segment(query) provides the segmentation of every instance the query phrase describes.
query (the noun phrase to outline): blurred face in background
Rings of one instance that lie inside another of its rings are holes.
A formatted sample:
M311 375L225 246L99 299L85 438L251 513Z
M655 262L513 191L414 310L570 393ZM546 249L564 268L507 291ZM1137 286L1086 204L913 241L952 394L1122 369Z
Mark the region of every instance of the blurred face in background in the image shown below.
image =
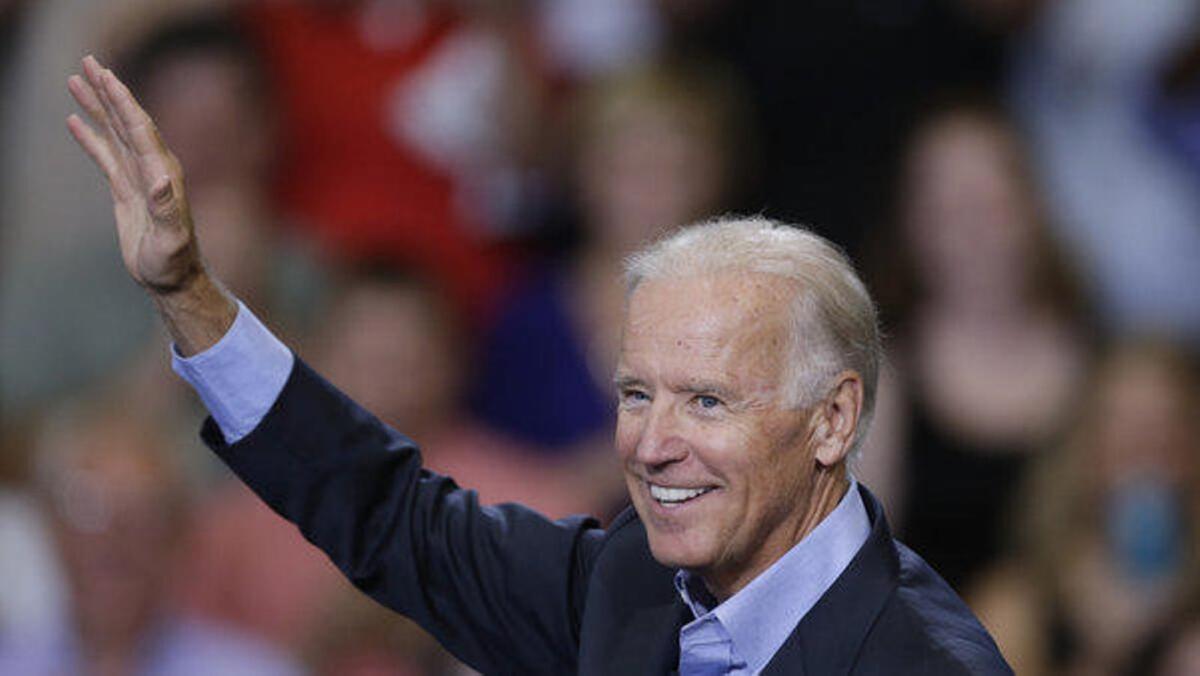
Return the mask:
M1037 223L1034 205L1019 173L1019 159L1014 139L1001 127L975 115L951 114L933 123L915 138L907 158L904 207L902 217L906 238L913 253L919 277L926 290L935 293L955 293L979 303L1006 302L1026 291L1036 257L1035 235Z
M1100 491L1110 491L1128 482L1150 479L1181 488L1190 485L1196 466L1196 440L1197 426L1194 394L1190 396L1182 379L1165 363L1148 354L1129 352L1118 356L1105 371L1097 390L1094 408L1089 419L1093 428L1091 437L1094 448L1096 485Z
M141 97L165 140L187 170L187 185L190 204L209 266L237 294L254 297L264 282L269 237L263 211L268 202L266 178L274 152L274 134L264 94L256 90L250 68L233 53L218 51L198 51L176 54L155 65L142 84Z
M417 431L440 420L455 407L460 369L456 356L455 340L445 311L427 289L416 283L381 281L357 283L341 294L325 325L331 328L320 345L325 371L331 380L387 423Z
M724 158L713 135L716 131L685 104L644 97L627 97L608 106L583 143L579 160L579 172L585 220L596 242L622 253L631 250L668 227L696 220L717 207L724 196Z
M257 90L250 67L232 53L217 51L195 51L175 54L155 65L142 85L141 98L169 146L187 169L189 189L202 189L212 182L260 181L272 155L272 131L263 92Z
M1100 518L1109 557L1128 579L1145 582L1167 579L1188 568L1194 522L1197 457L1196 391L1174 359L1150 348L1128 348L1117 353L1103 368L1085 424L1082 449L1090 460L1085 467L1092 513Z
M168 451L162 442L128 420L103 420L86 426L81 433L64 435L55 442L68 447L55 449L62 457L55 465L45 486L55 534L71 593L72 611L81 634L91 643L128 641L146 629L166 600L168 583L175 571L177 550L185 523L181 479L162 455Z

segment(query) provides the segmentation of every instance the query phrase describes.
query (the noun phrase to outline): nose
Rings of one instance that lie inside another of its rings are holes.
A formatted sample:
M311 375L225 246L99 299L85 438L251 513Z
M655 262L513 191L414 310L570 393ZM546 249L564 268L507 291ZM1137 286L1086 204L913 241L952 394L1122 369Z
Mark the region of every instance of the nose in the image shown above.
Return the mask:
M646 415L644 424L635 451L635 459L649 469L660 468L682 460L687 456L689 446L682 432L678 413L669 401L660 400L655 402Z

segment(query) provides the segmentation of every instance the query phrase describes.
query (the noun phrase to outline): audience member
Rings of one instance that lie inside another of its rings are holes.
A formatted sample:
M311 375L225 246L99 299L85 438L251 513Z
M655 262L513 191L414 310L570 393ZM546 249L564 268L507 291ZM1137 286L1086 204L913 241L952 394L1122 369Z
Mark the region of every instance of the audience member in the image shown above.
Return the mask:
M1085 397L1061 448L1039 457L1019 503L1013 535L1018 555L994 568L969 597L1018 673L1114 674L1154 632L1195 604L1200 536L1200 431L1195 413L1200 402L1200 383L1192 358L1169 344L1142 341L1123 343L1106 352L1088 386L1079 389Z
M958 102L931 114L911 137L899 189L899 245L886 256L900 262L894 275L876 280L886 303L890 297L896 334L893 354L907 408L907 507L899 528L903 540L925 556L958 589L1001 552L1002 514L1030 456L1054 434L1084 375L1088 345L1078 306L1071 291L1071 275L1044 224L1044 217L1024 161L1020 140L1000 112L988 105Z
M102 676L124 674L291 674L297 671L287 658L237 633L182 617L169 608L169 582L178 569L181 542L189 518L185 482L168 446L146 418L119 412L109 404L50 417L46 437L38 452L37 489L46 510L67 581L68 609L62 625L33 640L0 643L0 673L25 674L88 673Z
M381 419L421 440L427 467L450 476L478 491L484 503L518 501L554 518L576 513L604 513L614 495L622 495L622 487L610 452L598 457L549 459L532 448L508 438L473 419L462 407L463 392L471 372L458 326L450 307L429 283L383 268L369 268L343 282L327 315L326 330L314 346L314 362L342 390L364 402Z
M333 262L386 256L437 279L469 321L481 323L507 276L505 258L495 247L491 210L520 190L519 171L507 164L510 144L525 136L520 129L535 127L537 119L522 61L505 30L502 4L419 2L289 0L249 4L246 10L248 24L262 50L280 101L281 169L276 192L282 209L295 226L318 241L327 258Z
M684 62L648 66L619 74L584 91L578 100L573 163L574 194L584 241L567 263L552 263L534 271L509 301L484 344L480 375L472 396L473 407L485 421L523 441L566 452L600 440L609 448L615 399L611 386L624 294L616 275L621 258L668 226L697 219L725 208L744 166L734 163L744 153L748 134L736 87L716 65Z

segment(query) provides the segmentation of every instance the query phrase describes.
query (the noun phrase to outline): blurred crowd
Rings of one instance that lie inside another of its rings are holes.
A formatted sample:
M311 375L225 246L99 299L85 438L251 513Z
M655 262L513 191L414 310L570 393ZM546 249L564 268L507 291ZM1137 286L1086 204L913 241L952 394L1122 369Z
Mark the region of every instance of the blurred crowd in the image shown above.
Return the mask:
M879 301L890 353L876 420L854 472L886 503L894 531L938 569L981 617L1019 674L1200 674L1200 59L1200 0L519 0L0 0L0 637L0 674L468 674L415 626L356 594L324 557L238 483L199 443L200 404L169 368L169 345L147 300L121 269L106 188L66 133L66 76L94 52L130 84L183 164L204 254L218 277L330 380L420 444L427 463L492 502L521 501L555 517L584 512L609 518L624 506L624 485L611 450L614 367L623 297L618 274L623 256L667 228L718 213L749 212L807 224L851 253Z

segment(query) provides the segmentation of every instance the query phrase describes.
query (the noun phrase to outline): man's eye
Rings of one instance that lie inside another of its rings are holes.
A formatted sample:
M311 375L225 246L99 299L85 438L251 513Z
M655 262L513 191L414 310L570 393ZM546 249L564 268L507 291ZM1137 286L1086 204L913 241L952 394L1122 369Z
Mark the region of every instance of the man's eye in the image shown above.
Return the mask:
M621 393L621 401L628 403L641 403L649 400L649 396L644 391L638 390L626 390Z
M710 395L698 395L695 400L700 407L704 409L713 409L718 407L722 404L721 400L714 396Z

